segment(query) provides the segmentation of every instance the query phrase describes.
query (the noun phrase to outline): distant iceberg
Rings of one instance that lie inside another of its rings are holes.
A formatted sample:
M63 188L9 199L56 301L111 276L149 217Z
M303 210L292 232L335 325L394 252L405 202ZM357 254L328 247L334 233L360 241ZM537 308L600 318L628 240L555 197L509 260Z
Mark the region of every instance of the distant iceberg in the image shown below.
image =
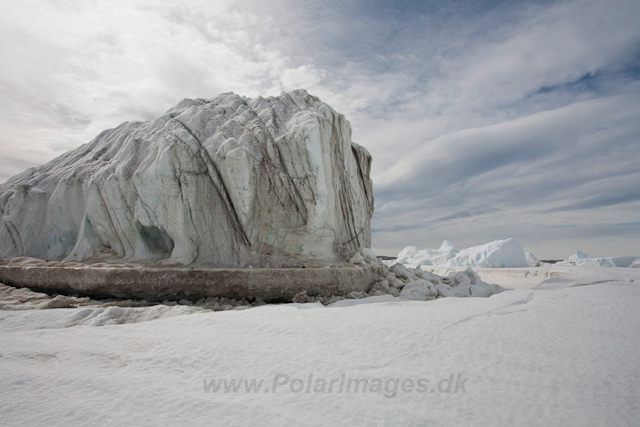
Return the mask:
M605 267L625 267L640 268L640 257L591 257L587 254L578 250L576 254L572 255L562 262L564 264L573 264L577 266L583 265L587 265Z
M485 244L464 249L458 251L451 242L445 240L438 250L428 249L423 250L414 246L408 246L398 254L398 262L406 264L472 267L505 268L527 267L539 265L539 260L532 254L524 249L512 238L501 240L496 240Z

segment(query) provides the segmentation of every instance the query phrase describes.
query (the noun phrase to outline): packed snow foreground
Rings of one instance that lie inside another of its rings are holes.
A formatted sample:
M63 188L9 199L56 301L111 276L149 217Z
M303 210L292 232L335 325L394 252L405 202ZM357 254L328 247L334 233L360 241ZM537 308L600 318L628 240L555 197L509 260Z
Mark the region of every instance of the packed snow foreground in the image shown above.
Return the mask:
M0 291L7 304L0 311L0 416L2 426L81 426L94 425L175 426L246 425L273 426L421 426L631 426L640 419L640 383L638 326L640 322L640 269L555 264L536 267L490 270L499 281L515 289L484 298L441 298L431 301L404 301L387 296L342 300L325 307L318 302L262 306L250 309L213 312L195 306L162 304L149 307L121 307L103 302L61 300L49 303L46 296L5 288ZM79 308L20 309L20 300L32 307L75 305ZM532 277L548 279L540 283L529 282Z

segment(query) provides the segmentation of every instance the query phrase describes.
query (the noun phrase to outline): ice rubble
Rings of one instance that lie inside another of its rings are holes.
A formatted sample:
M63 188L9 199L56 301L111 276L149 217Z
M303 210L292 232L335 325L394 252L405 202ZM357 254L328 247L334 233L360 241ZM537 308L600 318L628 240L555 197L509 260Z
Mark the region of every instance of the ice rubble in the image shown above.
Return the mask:
M623 267L640 268L640 257L591 257L587 254L578 250L575 254L562 261L562 263L571 264L578 266L583 265L587 265L603 267Z
M414 246L408 246L398 254L397 261L406 264L431 265L439 265L443 266L500 268L531 267L539 265L538 259L532 254L524 249L512 238L501 240L496 240L485 244L464 249L458 251L451 242L445 240L438 250L428 249L423 250Z
M481 280L477 273L469 267L463 271L449 270L442 276L421 270L420 268L411 268L397 262L389 267L377 258L372 249L362 249L349 259L349 263L364 265L376 266L381 275L380 279L375 282L368 293L360 292L353 292L347 295L346 299L357 299L386 296L398 297L402 299L429 301L444 297L487 297L505 290L501 286L487 283ZM337 296L329 298L309 296L304 291L293 298L293 303L305 303L320 302L325 305L344 304L338 302L345 298Z
M150 122L128 122L100 134L92 141L40 167L30 169L0 185L0 257L28 256L49 260L83 261L87 260L145 262L222 267L269 267L296 266L309 261L324 263L341 262L356 249L370 246L370 220L373 210L372 182L369 177L372 159L367 150L351 141L351 126L344 116L304 90L296 90L274 97L249 99L232 93L223 94L213 99L185 99L162 116Z

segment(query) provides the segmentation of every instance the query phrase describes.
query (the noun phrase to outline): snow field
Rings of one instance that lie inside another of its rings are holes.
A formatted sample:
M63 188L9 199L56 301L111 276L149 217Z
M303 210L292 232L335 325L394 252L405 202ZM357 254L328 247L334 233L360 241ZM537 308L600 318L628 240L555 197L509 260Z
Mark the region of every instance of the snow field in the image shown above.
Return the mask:
M637 332L640 325L640 272L636 269L585 267L569 267L568 273L548 280L532 289L519 289L495 294L488 298L441 298L430 301L405 301L386 295L356 300L352 306L323 306L317 303L264 306L242 311L209 312L177 306L165 308L166 313L156 317L128 317L137 323L109 324L74 323L67 320L90 308L0 311L0 400L0 416L4 425L89 425L118 423L128 425L430 425L461 426L492 425L535 425L601 426L634 425L640 417L640 343ZM363 378L371 380L428 379L429 392L404 392L399 385L397 393L308 392L289 387L293 379L307 380L311 373L315 379ZM275 392L205 392L205 382L215 379L262 379L270 387L276 377L290 380ZM453 375L467 380L459 391L439 392L438 382ZM157 307L133 307L131 312L152 312Z

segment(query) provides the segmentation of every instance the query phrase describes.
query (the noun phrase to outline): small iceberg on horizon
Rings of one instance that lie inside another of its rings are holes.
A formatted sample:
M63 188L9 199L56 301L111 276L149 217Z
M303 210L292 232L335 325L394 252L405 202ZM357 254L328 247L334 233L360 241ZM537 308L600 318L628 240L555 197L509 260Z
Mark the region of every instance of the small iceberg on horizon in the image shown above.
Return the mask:
M464 267L510 268L539 266L539 260L532 254L524 249L512 238L496 240L485 244L464 249L458 251L450 241L445 240L439 249L421 249L415 246L407 246L398 254L397 261L404 264L430 265Z
M630 256L622 257L591 257L584 252L578 250L577 252L561 262L563 264L572 264L578 266L586 265L604 267L621 267L640 268L640 257L634 257Z

